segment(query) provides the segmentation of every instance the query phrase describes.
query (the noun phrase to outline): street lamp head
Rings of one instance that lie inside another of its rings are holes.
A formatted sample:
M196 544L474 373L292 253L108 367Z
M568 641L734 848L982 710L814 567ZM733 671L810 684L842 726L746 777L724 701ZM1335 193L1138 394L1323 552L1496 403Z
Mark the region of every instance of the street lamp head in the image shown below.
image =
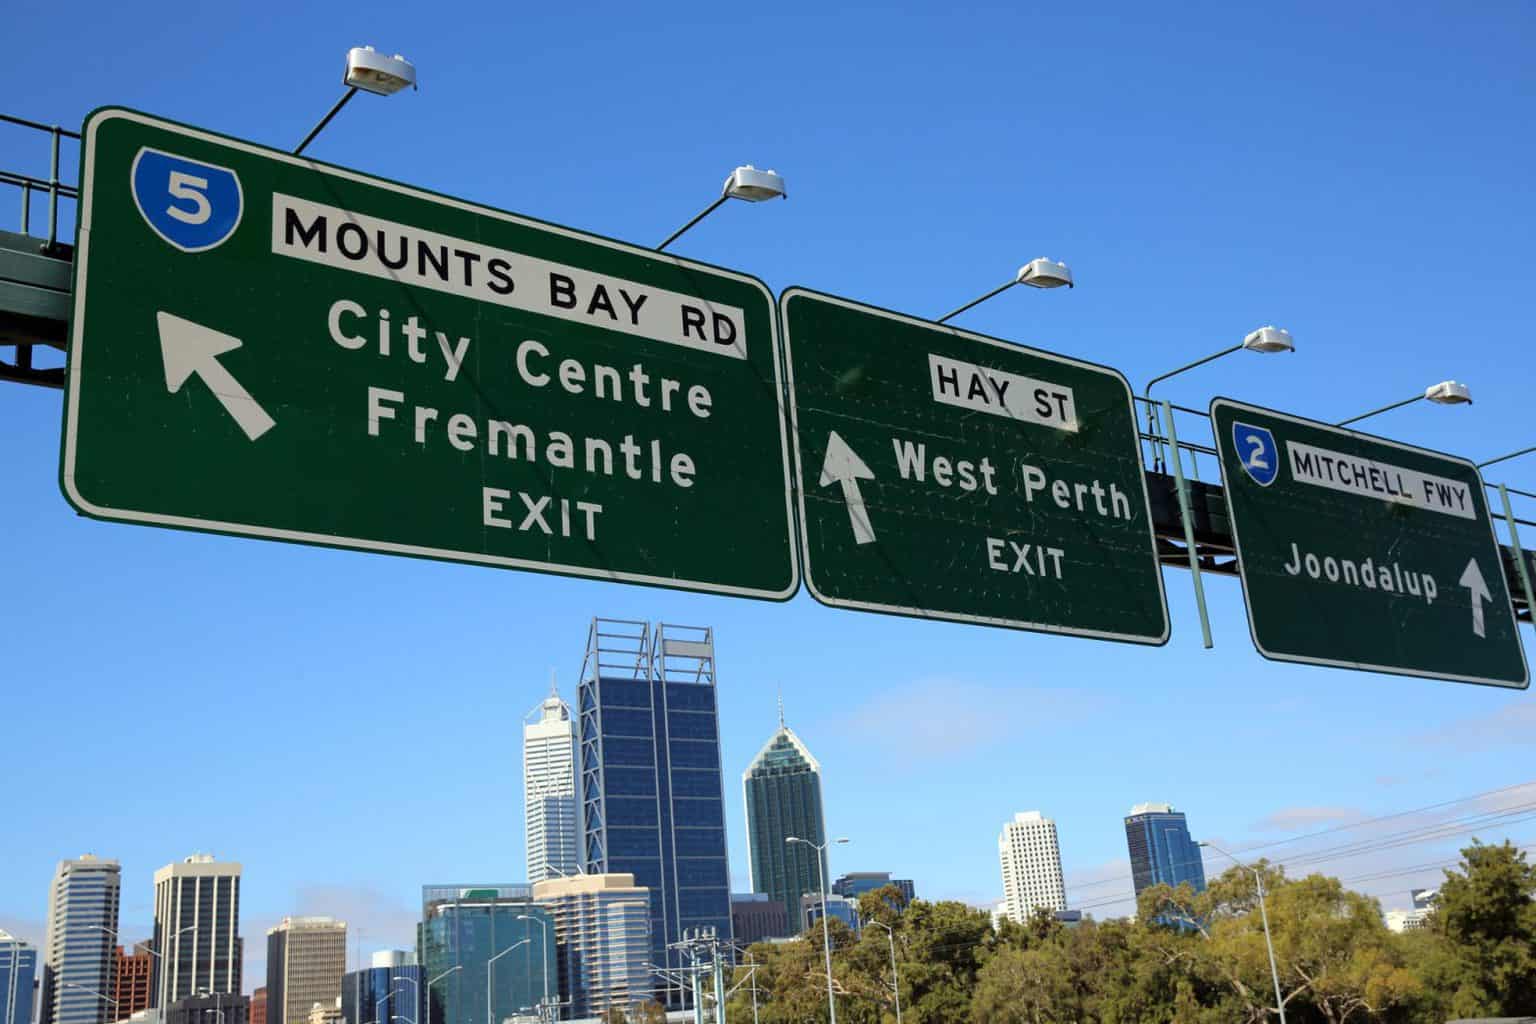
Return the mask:
M1247 350L1263 353L1290 352L1295 350L1291 334L1287 330L1267 325L1251 332L1243 338L1242 347Z
M849 844L850 840L846 837L840 837L833 840L834 844L839 845L845 845Z
M1472 398L1468 387L1451 379L1433 385L1426 389L1424 396L1429 401L1444 405L1471 404Z
M1016 277L1016 283L1023 284L1038 288L1047 289L1065 286L1070 288L1074 287L1072 273L1066 264L1041 257L1031 261L1020 268Z
M408 86L415 88L417 83L415 66L399 54L389 57L379 54L371 46L353 47L348 51L344 79L344 85L379 95L391 95Z
M722 196L754 202L786 197L786 188L782 177L772 170L759 170L749 164L737 167L725 181L722 190Z

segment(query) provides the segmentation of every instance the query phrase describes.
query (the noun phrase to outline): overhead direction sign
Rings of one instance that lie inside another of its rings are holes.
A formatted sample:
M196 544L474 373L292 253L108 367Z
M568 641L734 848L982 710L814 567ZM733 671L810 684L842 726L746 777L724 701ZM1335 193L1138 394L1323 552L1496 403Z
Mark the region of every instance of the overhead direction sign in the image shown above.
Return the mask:
M801 289L781 295L807 587L820 602L842 607L1151 644L1165 642L1169 629L1130 388L1117 371Z
M776 312L768 288L751 277L439 196L126 110L93 113L84 128L80 217L61 474L64 493L80 512L109 519L775 599L797 590Z
M1251 630L1256 647L1266 658L1513 687L1526 687L1528 674L1502 560L1479 471L1471 461L1220 398L1210 408Z

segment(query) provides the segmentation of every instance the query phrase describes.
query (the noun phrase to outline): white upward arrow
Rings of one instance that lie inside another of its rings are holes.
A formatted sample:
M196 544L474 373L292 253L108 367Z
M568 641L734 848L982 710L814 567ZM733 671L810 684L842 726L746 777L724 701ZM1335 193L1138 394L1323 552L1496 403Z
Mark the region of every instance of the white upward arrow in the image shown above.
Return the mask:
M1493 599L1476 558L1472 558L1460 576L1459 585L1468 589L1472 604L1472 630L1480 639L1485 637L1485 618L1484 603Z
M874 475L868 467L836 432L829 433L828 443L820 478L820 485L824 487L836 481L841 486L856 543L861 545L874 542L875 536L858 483L859 479L874 480Z
M241 347L242 340L162 311L156 314L168 391L173 394L178 392L192 374L198 375L252 442L275 426L275 421L217 359L222 354Z

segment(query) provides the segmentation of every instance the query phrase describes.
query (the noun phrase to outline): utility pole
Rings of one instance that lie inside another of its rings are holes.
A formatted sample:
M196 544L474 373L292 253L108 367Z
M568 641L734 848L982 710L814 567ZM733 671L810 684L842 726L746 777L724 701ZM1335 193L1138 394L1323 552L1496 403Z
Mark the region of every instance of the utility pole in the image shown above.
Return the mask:
M725 958L718 936L711 934L711 946L716 1012L716 1024L726 1024L726 999L724 977L724 968Z

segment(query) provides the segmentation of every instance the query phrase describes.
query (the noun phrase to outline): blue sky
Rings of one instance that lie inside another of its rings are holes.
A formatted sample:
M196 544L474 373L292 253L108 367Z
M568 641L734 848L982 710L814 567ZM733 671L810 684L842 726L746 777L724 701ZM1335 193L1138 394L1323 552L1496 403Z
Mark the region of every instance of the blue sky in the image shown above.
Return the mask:
M1294 356L1237 355L1171 382L1166 396L1196 406L1218 393L1325 419L1349 416L1454 376L1474 389L1472 408L1408 407L1372 422L1383 434L1480 459L1532 444L1529 394L1536 146L1527 127L1536 87L1528 50L1536 15L1524 4L1222 5L901 10L827 5L367 5L204 5L160 21L125 6L87 2L69 10L25 2L7 13L17 46L0 72L6 112L76 126L91 107L118 103L278 146L292 146L336 97L344 49L369 41L420 66L420 93L356 100L311 149L320 159L620 238L653 244L705 204L737 163L776 167L789 181L788 202L725 207L675 246L680 254L922 315L936 315L992 287L1038 254L1069 261L1080 287L1051 293L1017 289L964 316L963 326L1121 368L1135 383L1276 322L1295 334ZM1187 573L1167 573L1173 640L1159 650L834 611L801 596L780 605L99 523L76 517L57 491L60 394L12 385L0 388L0 518L6 523L7 651L0 745L12 774L0 815L0 924L38 941L53 862L88 850L124 861L124 937L148 934L153 869L198 849L244 862L249 988L260 969L261 931L283 913L335 912L362 926L362 950L404 943L423 881L519 879L523 873L519 722L557 672L569 695L593 614L715 626L734 879L747 888L738 774L775 725L775 693L824 767L831 830L852 838L832 870L888 870L916 879L919 895L989 901L1001 894L994 838L1013 811L1038 808L1058 820L1071 892L1125 892L1122 816L1135 801L1168 800L1189 813L1195 832L1243 845L1531 780L1536 717L1529 694L1263 662L1251 647L1236 581L1209 580L1216 648L1202 651ZM1444 859L1459 837L1340 864L1343 876ZM0 149L6 169L47 172L43 148L8 132ZM1362 885L1393 902L1432 871ZM1536 457L1502 466L1501 479L1536 491ZM1532 842L1536 828L1518 823L1485 834Z

